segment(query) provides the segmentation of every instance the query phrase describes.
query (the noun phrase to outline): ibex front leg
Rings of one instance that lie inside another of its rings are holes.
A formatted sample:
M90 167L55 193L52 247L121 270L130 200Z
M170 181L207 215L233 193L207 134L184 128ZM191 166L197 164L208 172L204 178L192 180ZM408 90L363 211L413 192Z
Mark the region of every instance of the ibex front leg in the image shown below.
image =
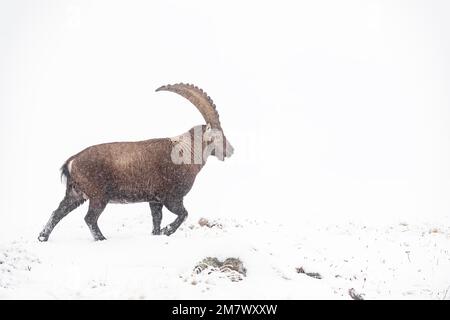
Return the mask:
M153 220L153 229L152 234L155 235L160 235L161 233L161 228L160 230L161 225L162 215L162 210L163 206L161 203L151 202L149 203Z
M169 211L170 211L178 216L173 222L161 230L161 233L168 236L174 233L186 218L187 218L188 214L187 210L185 209L183 204L183 200L182 199L180 200L171 201L164 203L164 204Z

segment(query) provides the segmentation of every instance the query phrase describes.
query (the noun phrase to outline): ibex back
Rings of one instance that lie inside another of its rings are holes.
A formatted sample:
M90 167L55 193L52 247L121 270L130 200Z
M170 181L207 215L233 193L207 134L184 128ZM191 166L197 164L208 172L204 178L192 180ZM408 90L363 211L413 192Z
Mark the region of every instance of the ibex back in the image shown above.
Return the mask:
M92 146L69 158L60 169L66 180L66 193L58 208L53 213L39 236L39 241L47 241L55 226L69 213L89 199L89 207L85 220L95 240L106 240L97 224L98 219L108 203L126 203L149 202L153 220L153 235L172 235L186 218L188 213L183 204L184 197L191 189L196 177L206 162L210 154L222 161L233 154L233 148L224 135L214 103L208 95L200 89L192 85L179 83L160 87L155 91L169 91L174 92L188 99L200 112L206 121L206 125L199 125L176 137L155 139L135 142L121 142L109 143ZM161 230L162 210L164 206L178 217L172 222Z

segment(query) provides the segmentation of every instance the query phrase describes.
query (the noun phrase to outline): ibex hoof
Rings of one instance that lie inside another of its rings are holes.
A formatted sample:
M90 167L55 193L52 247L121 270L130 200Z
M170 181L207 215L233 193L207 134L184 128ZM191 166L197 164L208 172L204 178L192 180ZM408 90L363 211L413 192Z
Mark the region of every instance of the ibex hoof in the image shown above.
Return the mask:
M161 234L168 236L169 236L174 233L175 229L174 231L171 227L167 226L168 227L164 227L161 231Z
M48 241L48 236L43 235L39 235L38 239L40 242L44 242Z

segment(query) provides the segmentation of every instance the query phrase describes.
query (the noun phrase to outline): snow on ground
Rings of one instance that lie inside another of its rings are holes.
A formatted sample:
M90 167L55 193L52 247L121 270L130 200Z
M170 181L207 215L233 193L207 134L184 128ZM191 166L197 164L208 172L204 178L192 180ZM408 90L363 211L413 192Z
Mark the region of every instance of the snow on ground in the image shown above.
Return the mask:
M94 242L80 215L70 216L60 223L47 243L41 243L29 234L16 240L0 242L0 299L181 299L350 299L349 289L367 299L450 299L450 228L441 225L400 223L383 226L368 226L360 223L322 224L306 222L300 225L285 225L262 220L223 218L215 221L216 226L210 227L198 225L199 217L190 217L175 234L169 237L151 235L151 217L149 211L127 215L122 212L100 218L100 226L109 240L101 242ZM195 265L208 256L220 258L239 257L243 262L248 274L242 281L233 282L221 273L192 273Z

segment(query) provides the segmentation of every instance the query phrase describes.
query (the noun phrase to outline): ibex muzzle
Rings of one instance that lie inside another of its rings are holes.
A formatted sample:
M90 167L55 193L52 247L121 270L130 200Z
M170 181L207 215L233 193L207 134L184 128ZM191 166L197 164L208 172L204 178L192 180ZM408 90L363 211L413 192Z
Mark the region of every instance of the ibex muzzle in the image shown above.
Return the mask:
M199 110L206 122L206 125L199 125L176 137L155 139L133 142L116 142L92 146L69 158L61 168L62 174L66 179L66 193L58 208L53 213L39 236L39 241L47 241L55 226L68 214L89 199L89 207L85 220L95 240L105 240L98 226L98 219L108 203L126 203L149 202L153 220L153 235L170 235L175 232L188 215L183 203L184 197L191 189L197 175L205 164L208 157L212 155L222 161L233 154L234 149L224 135L216 108L212 100L204 91L193 85L181 83L159 87L156 91L169 91L174 92L186 98ZM177 219L161 230L162 210L163 206L176 215Z

